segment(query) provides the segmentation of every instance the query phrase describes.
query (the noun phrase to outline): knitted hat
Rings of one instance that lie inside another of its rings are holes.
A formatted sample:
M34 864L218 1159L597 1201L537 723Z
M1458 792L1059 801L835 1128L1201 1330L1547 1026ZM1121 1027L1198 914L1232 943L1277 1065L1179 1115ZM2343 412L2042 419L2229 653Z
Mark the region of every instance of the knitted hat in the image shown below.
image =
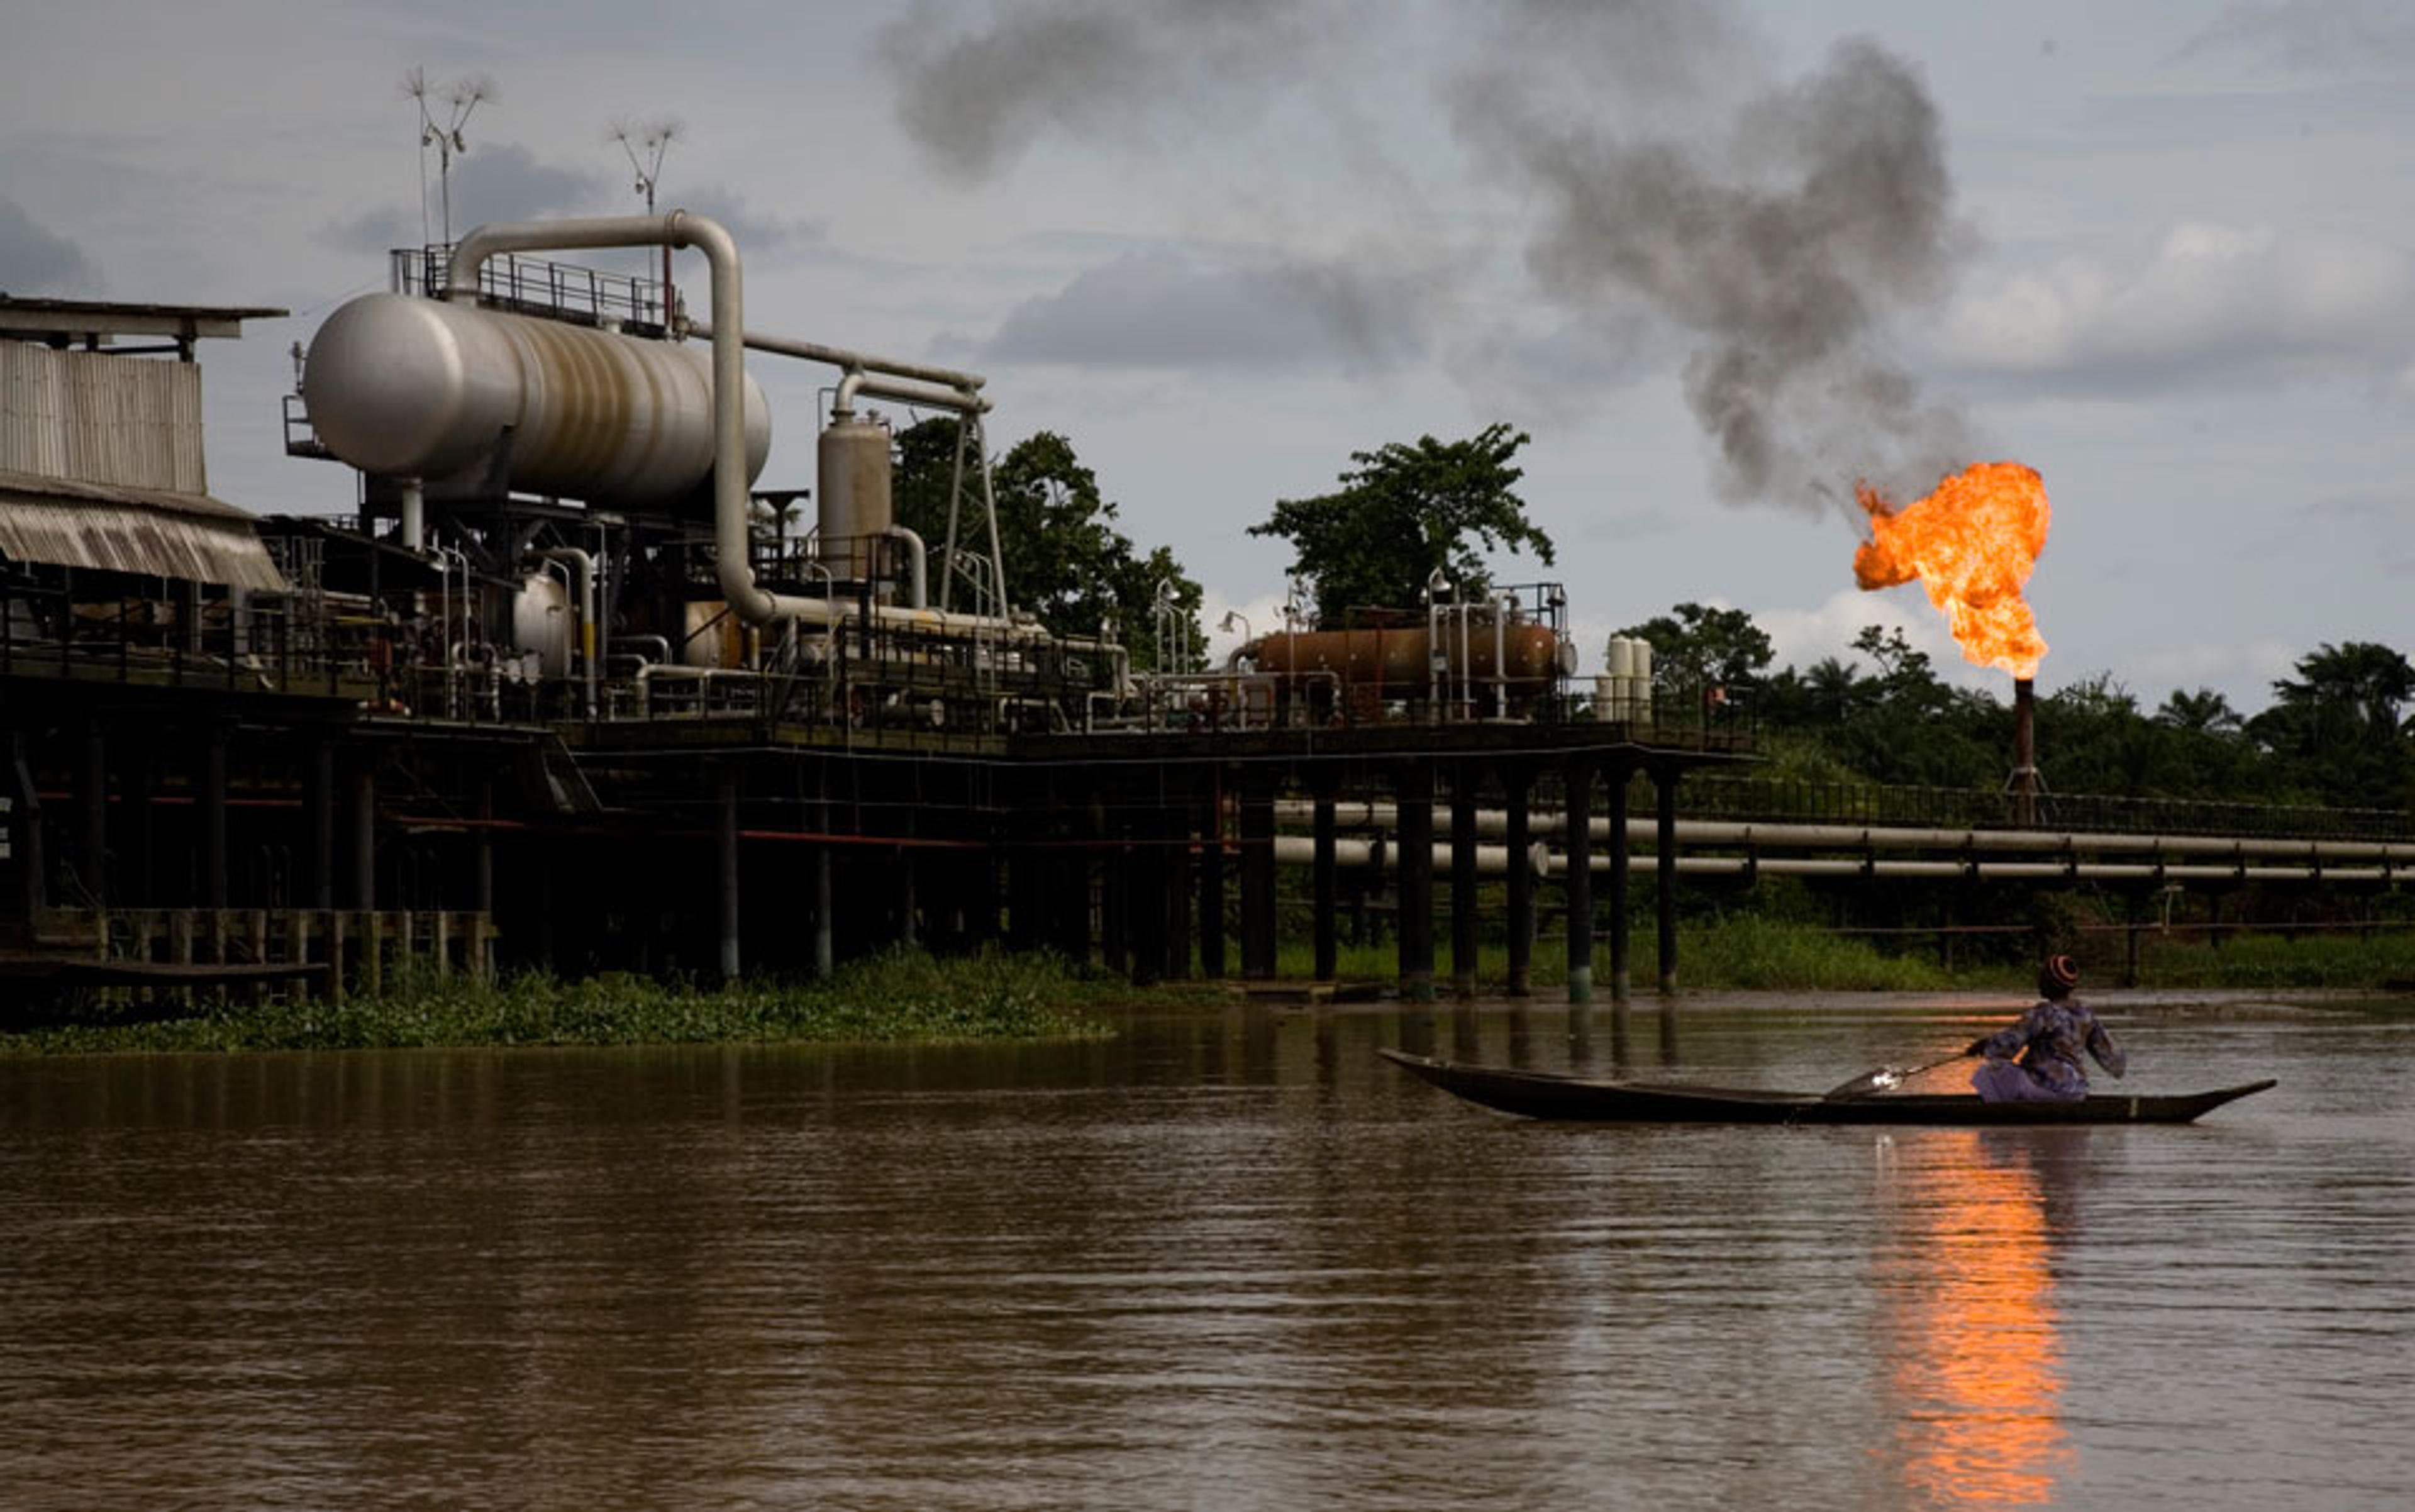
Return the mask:
M2069 954L2056 954L2047 960L2041 969L2041 984L2055 989L2061 993L2067 993L2076 988L2080 978L2077 962Z

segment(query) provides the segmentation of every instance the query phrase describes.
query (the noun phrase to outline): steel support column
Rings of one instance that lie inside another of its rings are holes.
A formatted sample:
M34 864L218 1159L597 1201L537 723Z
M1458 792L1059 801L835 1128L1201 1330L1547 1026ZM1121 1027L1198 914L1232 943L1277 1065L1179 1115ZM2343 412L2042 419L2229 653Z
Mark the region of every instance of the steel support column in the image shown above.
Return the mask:
M13 840L12 855L8 858L19 868L21 886L19 904L27 921L35 921L48 906L42 806L29 755L29 743L22 730L10 730L5 752L8 771L0 775L0 789L5 789L11 800L8 829Z
M1658 990L1664 996L1677 991L1676 870L1676 798L1680 773L1674 767L1664 767L1653 772L1656 793L1656 901Z
M1200 862L1199 946L1201 972L1208 980L1221 980L1225 974L1225 871L1222 815L1222 769L1212 768L1199 803Z
M1565 766L1566 875L1564 883L1567 921L1567 994L1571 1006L1591 1003L1594 941L1591 876L1591 803L1595 769L1591 756L1571 757ZM1613 856L1623 852L1623 846L1613 846ZM1613 888L1620 873L1613 868ZM1613 799L1613 816L1619 811Z
M1534 936L1534 877L1525 859L1531 844L1528 804L1530 775L1523 762L1513 759L1504 763L1500 770L1506 813L1506 839L1508 866L1507 888L1508 958L1505 992L1513 998L1530 996L1531 957Z
M336 882L335 851L336 824L335 804L335 754L332 741L323 734L315 736L305 752L303 778L305 898L311 908L326 911L335 908Z
M1608 829L1612 839L1610 859L1610 909L1612 998L1613 1005L1626 1005L1631 997L1631 856L1628 836L1629 787L1634 769L1622 763L1612 766L1608 786Z
M1165 976L1166 876L1165 828L1161 797L1152 784L1148 789L1135 791L1130 814L1132 839L1131 874L1130 938L1132 952L1131 979L1135 985L1149 985Z
M1312 941L1314 979L1319 981L1334 981L1338 972L1337 926L1337 848L1336 778L1328 771L1314 776L1312 821Z
M1395 861L1400 996L1406 1001L1428 1004L1434 1000L1432 907L1432 801L1433 766L1430 759L1414 758L1402 762L1397 770L1398 853Z
M1451 854L1450 870L1452 965L1453 996L1463 1002L1476 996L1478 970L1478 886L1477 868L1477 764L1464 759L1453 764L1451 779Z
M494 907L494 849L492 830L482 824L475 831L472 853L472 892L474 908L491 921ZM480 816L488 821L494 818L493 782L490 778L480 784Z
M1244 770L1239 811L1242 975L1249 980L1269 980L1276 974L1277 963L1274 774L1255 767Z
M1167 843L1165 902L1166 936L1165 975L1182 981L1191 977L1192 957L1193 896L1197 882L1192 862L1198 801L1187 773L1177 790L1163 796L1162 831Z
M222 911L229 906L229 844L228 840L229 729L223 722L212 719L202 731L198 800L201 849L202 907Z
M351 850L352 873L349 904L353 910L367 912L376 908L376 777L370 756L364 752L360 766L352 773L350 801L352 840Z
M121 778L122 837L116 902L121 906L153 906L162 901L158 894L157 867L158 831L156 805L158 786L157 747L147 742L135 742L135 748L126 753Z
M822 843L813 848L814 921L814 943L813 970L817 981L828 982L835 970L835 924L834 846Z
M108 906L108 742L105 726L97 718L87 722L83 732L82 771L79 795L82 833L79 871L95 907Z
M1129 820L1119 793L1110 786L1093 811L1095 832L1101 844L1100 928L1102 964L1107 971L1127 974L1131 966L1130 892L1132 883L1132 860L1126 829Z
M718 933L718 971L723 982L736 981L742 972L741 907L739 841L740 786L736 773L724 771L716 779L715 865Z

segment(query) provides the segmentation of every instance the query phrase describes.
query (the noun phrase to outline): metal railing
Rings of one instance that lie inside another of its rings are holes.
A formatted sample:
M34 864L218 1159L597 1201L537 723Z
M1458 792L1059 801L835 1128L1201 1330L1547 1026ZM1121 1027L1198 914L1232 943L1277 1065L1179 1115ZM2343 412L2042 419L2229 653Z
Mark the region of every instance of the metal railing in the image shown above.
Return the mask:
M592 324L610 323L668 329L662 282L659 278L602 271L582 265L515 254L500 254L487 260L478 270L478 292L482 300L520 312ZM454 246L450 243L390 250L390 287L395 292L437 298L448 293L448 275Z

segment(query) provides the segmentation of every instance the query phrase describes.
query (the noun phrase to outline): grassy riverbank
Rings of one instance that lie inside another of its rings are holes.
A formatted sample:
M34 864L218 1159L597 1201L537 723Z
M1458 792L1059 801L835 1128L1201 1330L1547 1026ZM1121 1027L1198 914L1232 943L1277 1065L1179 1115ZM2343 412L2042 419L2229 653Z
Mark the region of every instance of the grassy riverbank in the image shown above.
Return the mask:
M1680 927L1678 944L1681 985L1689 992L1747 991L1856 992L2028 991L2036 967L2031 959L1965 959L1950 969L1929 950L1886 950L1864 938L1835 935L1812 925L1738 915ZM2381 991L2387 984L2415 981L2415 931L2377 931L2367 939L2349 935L2241 936L2214 949L2198 937L2144 936L2138 964L2138 984L2143 988L2272 990L2304 988ZM2122 981L2124 943L2119 935L2092 935L2077 943L2088 991L2103 991ZM1379 945L1342 949L1336 966L1344 980L1389 981L1398 975L1396 946L1388 940ZM1566 942L1555 936L1537 942L1530 970L1537 988L1558 988L1567 981ZM1630 969L1633 983L1647 990L1658 975L1657 939L1649 926L1635 931ZM1311 948L1303 941L1286 943L1278 959L1281 976L1306 979L1314 971ZM1495 940L1481 950L1479 981L1491 991L1507 973L1507 951ZM1597 990L1608 989L1609 948L1601 943L1593 956ZM1453 965L1447 941L1436 951L1437 981L1448 983Z
M187 1017L128 1023L98 1007L75 1022L0 1037L0 1054L352 1049L502 1045L603 1045L699 1042L925 1042L1095 1038L1113 1033L1112 1010L1130 1004L1133 989L1114 980L1077 975L1051 958L997 953L945 961L916 953L894 953L850 964L826 984L748 981L725 989L617 976L575 981L529 975L488 985L458 977L412 981L381 996L327 1004L207 1005Z
M828 984L750 981L722 989L612 975L576 982L532 975L484 985L461 978L424 979L343 1004L202 1005L188 1016L136 1021L131 1010L96 1007L68 1021L0 1036L0 1055L684 1043L916 1042L1104 1038L1134 1008L1168 1009L1233 1002L1236 984L1189 981L1139 989L1111 974L1077 971L1053 957L992 953L952 960L901 951L848 965ZM1930 953L1894 952L1808 925L1739 916L1684 927L1678 943L1682 983L1688 991L1915 992L2029 990L2029 962L1979 962L1950 971ZM2370 990L2415 980L2415 932L2383 932L2370 937L2246 936L2217 948L2155 936L2141 942L2139 985L2152 989ZM1388 984L1398 976L1397 951L1389 944L1342 950L1337 967L1342 980ZM1533 985L1548 994L1566 982L1565 945L1553 938L1534 951ZM1639 930L1632 967L1634 985L1647 992L1658 975L1652 936ZM1305 942L1287 945L1277 961L1281 978L1304 983L1313 972ZM2120 981L2121 956L2087 961L2084 991L2103 991ZM1507 955L1496 943L1484 951L1481 990L1498 991ZM1609 989L1607 949L1596 953L1597 991ZM1451 965L1447 948L1437 958L1438 982L1447 988ZM2098 951L2121 951L2119 938L2097 937Z
M1999 966L1950 973L1930 958L1883 953L1863 940L1837 936L1817 929L1747 915L1680 928L1678 955L1683 983L1689 990L1929 991L2009 985L2022 973ZM1342 948L1337 962L1338 974L1347 980L1388 981L1398 975L1396 946L1388 940L1381 945ZM1566 939L1554 936L1537 942L1530 964L1531 980L1538 988L1562 986L1567 980ZM1658 977L1657 942L1649 928L1637 931L1630 966L1632 981L1648 987ZM1278 957L1281 976L1305 978L1313 974L1312 951L1305 942L1287 942ZM1478 979L1489 987L1502 981L1507 969L1506 949L1496 940L1481 948ZM1606 942L1593 955L1597 987L1607 990L1611 963ZM1454 966L1447 941L1436 951L1436 980L1447 983Z

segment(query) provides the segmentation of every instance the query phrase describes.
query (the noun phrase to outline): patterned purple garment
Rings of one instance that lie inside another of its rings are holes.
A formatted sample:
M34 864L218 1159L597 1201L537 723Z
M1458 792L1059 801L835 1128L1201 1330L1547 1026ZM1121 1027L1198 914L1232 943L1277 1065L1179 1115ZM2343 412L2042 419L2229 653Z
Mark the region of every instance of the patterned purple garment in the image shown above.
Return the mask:
M2126 1070L2126 1055L2086 1006L2076 999L2039 1001L2017 1023L1988 1037L1982 1045L1987 1061L1973 1075L1972 1084L1984 1100L2062 1100L2081 1099L2088 1093L2088 1079L2080 1058L2082 1047L2111 1075L2120 1078Z

